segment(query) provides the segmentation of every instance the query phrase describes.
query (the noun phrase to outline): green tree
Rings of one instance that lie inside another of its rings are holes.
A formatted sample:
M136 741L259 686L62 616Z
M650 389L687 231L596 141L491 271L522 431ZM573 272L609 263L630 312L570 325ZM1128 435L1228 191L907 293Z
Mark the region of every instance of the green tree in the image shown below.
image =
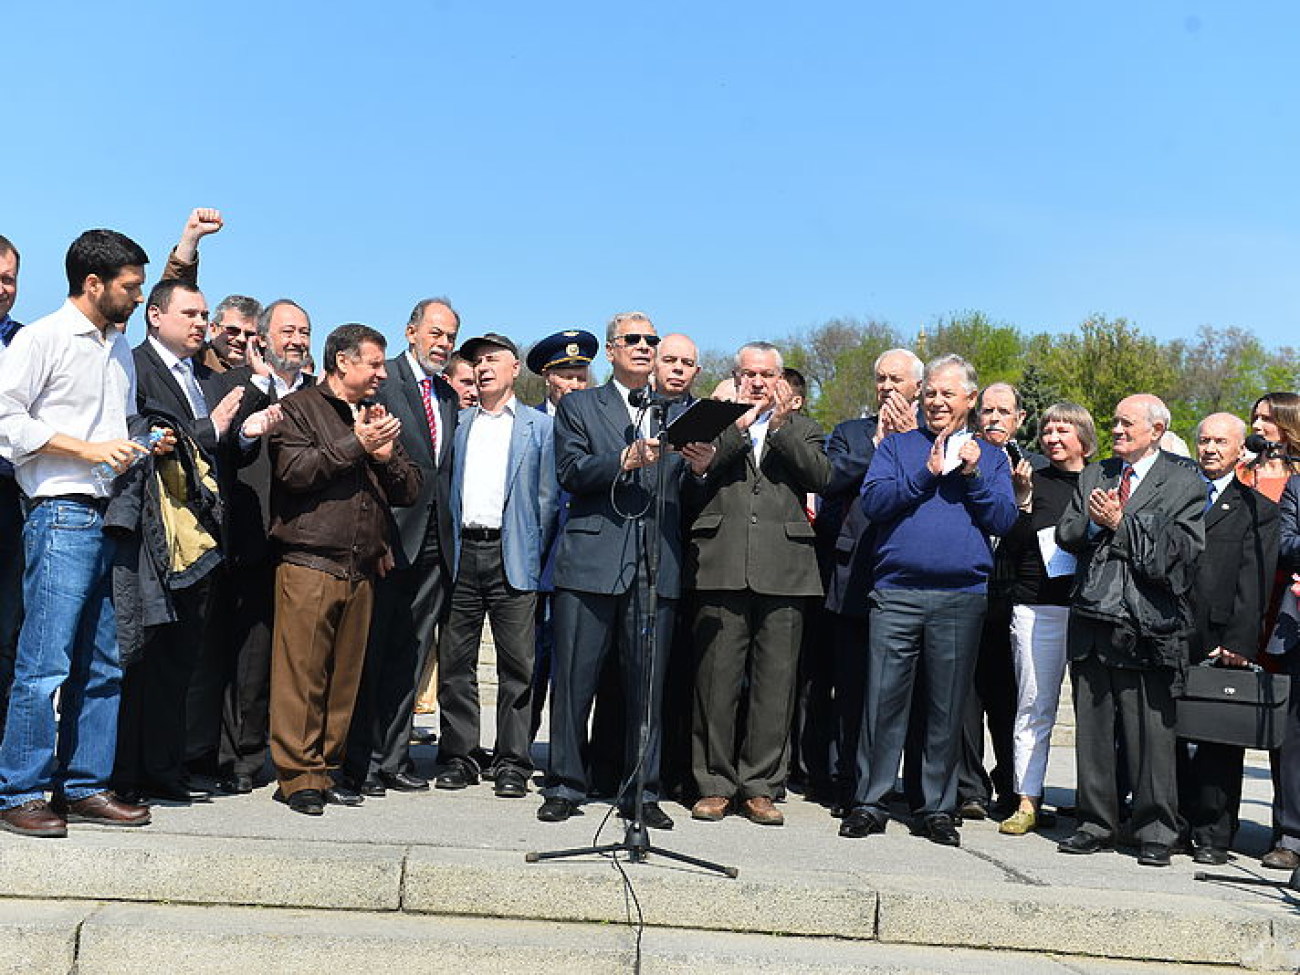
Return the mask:
M1099 315L1086 320L1076 332L1053 336L1041 349L1035 348L1033 361L1041 370L1044 383L1062 398L1083 405L1091 412L1096 422L1104 456L1110 452L1109 420L1117 403L1126 396L1141 392L1152 393L1170 403L1177 389L1178 369L1168 350L1152 337L1144 334L1124 318L1109 320Z
M937 326L926 333L924 343L926 359L946 354L958 354L973 364L983 387L996 382L1020 383L1025 364L1026 340L1014 326L992 322L983 312L974 311L940 321Z

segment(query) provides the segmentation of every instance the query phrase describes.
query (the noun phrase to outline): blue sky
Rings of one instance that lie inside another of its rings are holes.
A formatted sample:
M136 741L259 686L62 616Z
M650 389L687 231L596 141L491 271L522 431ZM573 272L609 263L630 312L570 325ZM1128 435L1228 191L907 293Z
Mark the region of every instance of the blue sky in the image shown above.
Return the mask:
M205 242L202 282L211 303L230 291L298 299L312 313L319 339L340 321L364 320L395 338L417 298L446 293L462 312L467 335L501 329L525 343L563 326L598 330L612 312L638 308L714 350L786 334L839 315L886 319L906 332L971 309L1027 329L1066 330L1093 313L1127 317L1164 340L1193 333L1200 324L1244 326L1271 346L1295 343L1300 300L1300 208L1297 181L1300 4L1277 2L819 4L236 3L213 5L13 4L4 16L4 191L0 228L25 255L17 316L28 321L52 309L63 295L62 253L81 229L107 225L137 238L160 264L192 206L220 207L228 227Z

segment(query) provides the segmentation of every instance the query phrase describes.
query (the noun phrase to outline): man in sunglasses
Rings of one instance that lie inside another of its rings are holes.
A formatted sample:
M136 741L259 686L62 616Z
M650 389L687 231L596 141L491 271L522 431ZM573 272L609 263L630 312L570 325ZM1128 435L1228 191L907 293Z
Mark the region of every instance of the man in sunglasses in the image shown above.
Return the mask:
M548 770L539 820L558 823L571 817L588 793L588 772L584 762L586 729L602 665L611 653L618 666L627 703L624 743L624 769L636 768L640 728L648 682L652 720L645 756L644 825L660 829L672 828L672 821L658 805L661 732L658 719L666 661L680 589L681 563L680 485L690 469L680 453L663 451L649 424L649 413L633 403L648 386L659 338L649 317L637 311L614 315L607 327L606 352L614 374L605 386L572 392L560 401L556 416L555 443L557 474L561 487L571 494L569 516L556 558L554 607L555 647ZM646 544L658 547L656 634L658 651L652 661L645 660L639 630L650 589L644 556ZM659 463L666 464L662 523L655 525L655 492ZM624 782L617 800L626 819L636 801L631 782ZM699 464L701 472L710 458L706 453ZM647 683L644 667L654 664Z

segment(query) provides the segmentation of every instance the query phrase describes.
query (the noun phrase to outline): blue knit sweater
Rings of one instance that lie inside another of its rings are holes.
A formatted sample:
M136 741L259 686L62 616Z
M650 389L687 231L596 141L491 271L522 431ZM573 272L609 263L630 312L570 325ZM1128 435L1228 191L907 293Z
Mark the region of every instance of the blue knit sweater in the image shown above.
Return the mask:
M1014 526L1018 513L1010 477L1010 466L1003 450L977 440L980 447L979 476L966 476L956 471L936 477L925 466L937 435L924 428L886 437L876 449L862 487L861 502L874 527L876 542L874 585L879 588L944 590L962 592L985 592L993 557L989 536L1002 536Z

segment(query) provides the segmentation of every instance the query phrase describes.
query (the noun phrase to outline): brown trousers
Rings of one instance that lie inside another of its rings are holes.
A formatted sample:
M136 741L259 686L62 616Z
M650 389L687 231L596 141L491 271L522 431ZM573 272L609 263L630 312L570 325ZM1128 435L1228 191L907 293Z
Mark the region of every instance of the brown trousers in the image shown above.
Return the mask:
M348 581L311 568L281 562L276 571L276 595L270 694L270 750L284 796L306 789L324 790L334 785L330 774L342 761L362 671L373 602L373 589L371 580Z

